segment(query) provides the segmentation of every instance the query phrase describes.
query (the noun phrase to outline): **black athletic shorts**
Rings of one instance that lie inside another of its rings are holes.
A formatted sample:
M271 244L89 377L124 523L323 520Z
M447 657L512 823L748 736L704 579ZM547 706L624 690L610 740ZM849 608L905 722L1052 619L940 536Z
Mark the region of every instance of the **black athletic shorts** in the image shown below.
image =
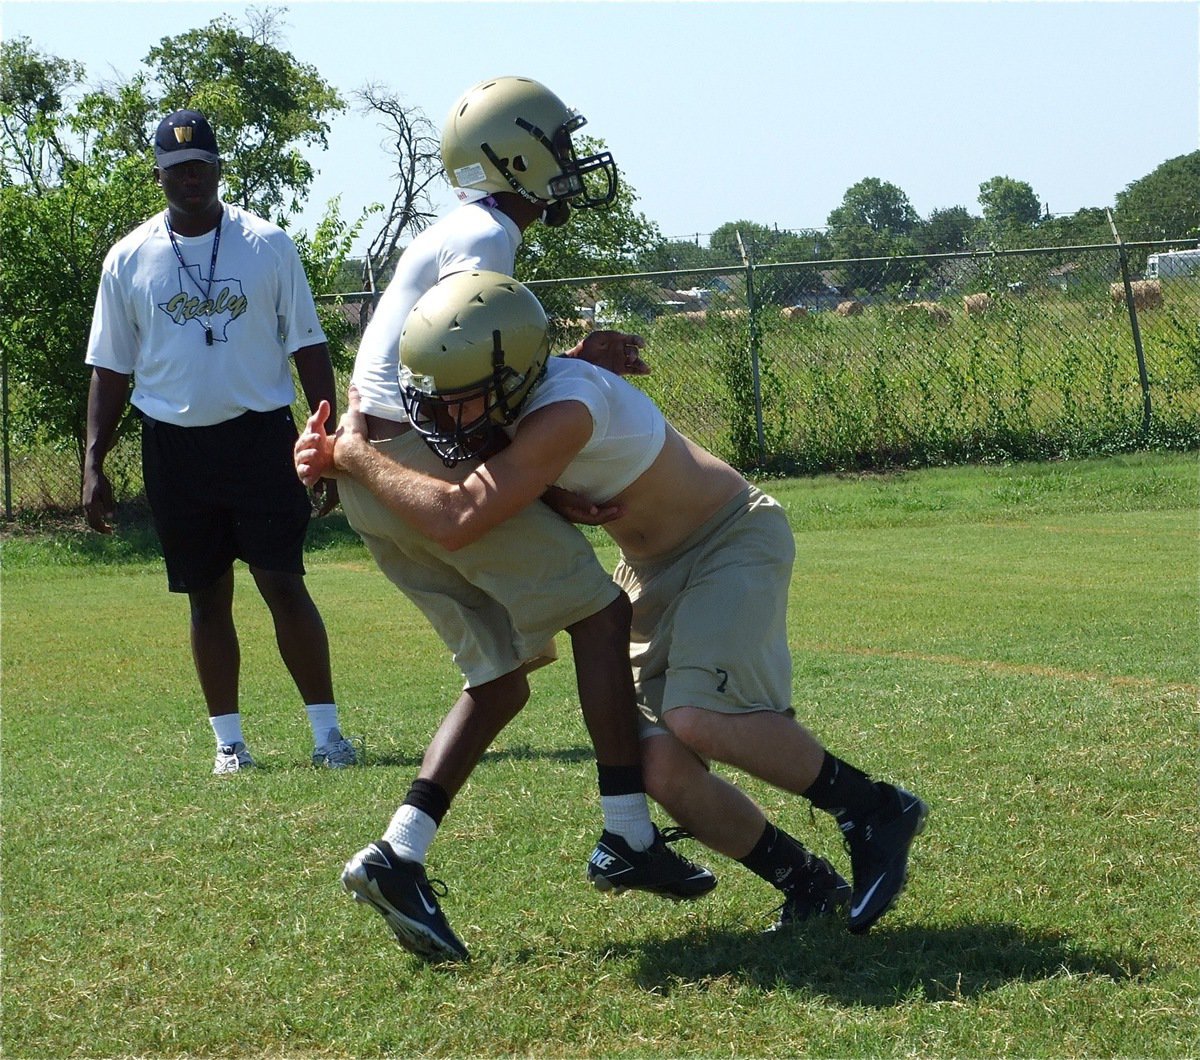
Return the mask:
M224 423L201 427L179 427L143 416L142 463L147 497L166 562L169 590L175 593L206 589L222 577L236 559L264 570L304 575L303 547L312 509L309 495L294 471L293 449L297 434L289 407L267 412L249 411Z

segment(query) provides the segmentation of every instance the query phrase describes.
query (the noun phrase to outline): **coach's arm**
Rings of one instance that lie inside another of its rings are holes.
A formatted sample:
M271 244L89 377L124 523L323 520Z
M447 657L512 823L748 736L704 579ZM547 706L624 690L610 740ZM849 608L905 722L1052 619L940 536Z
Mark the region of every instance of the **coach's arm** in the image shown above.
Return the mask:
M83 473L82 498L86 521L93 530L107 535L113 532L111 521L115 509L115 501L111 484L103 470L104 460L110 448L128 396L131 376L95 365L92 371L87 404L87 432Z

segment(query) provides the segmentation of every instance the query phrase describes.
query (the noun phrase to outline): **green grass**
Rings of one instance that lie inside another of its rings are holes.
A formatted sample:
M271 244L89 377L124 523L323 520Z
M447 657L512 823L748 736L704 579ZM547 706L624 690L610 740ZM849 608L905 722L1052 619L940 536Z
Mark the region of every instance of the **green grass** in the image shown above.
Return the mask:
M430 969L396 946L379 917L346 899L336 881L343 859L381 830L415 772L425 743L459 688L455 671L415 610L389 586L339 520L322 528L309 557L310 582L330 629L344 723L367 737L370 767L333 775L308 768L308 726L273 646L265 609L242 571L237 592L247 735L263 769L230 779L208 776L213 749L187 652L184 601L169 595L151 542L131 532L107 541L76 531L5 539L3 601L3 1054L11 1056L920 1056L1194 1056L1200 1054L1200 946L1195 767L1197 716L1197 455L1177 453L1076 462L773 481L767 487L788 507L798 545L790 619L796 711L838 754L917 789L933 807L902 902L867 937L851 937L837 921L765 937L775 892L737 865L687 845L722 877L717 891L696 905L673 906L639 894L608 900L586 887L582 869L599 825L592 762L565 661L538 673L531 704L494 745L447 817L429 867L451 887L443 905L475 958L466 968ZM834 827L799 799L740 780L780 824L846 868Z

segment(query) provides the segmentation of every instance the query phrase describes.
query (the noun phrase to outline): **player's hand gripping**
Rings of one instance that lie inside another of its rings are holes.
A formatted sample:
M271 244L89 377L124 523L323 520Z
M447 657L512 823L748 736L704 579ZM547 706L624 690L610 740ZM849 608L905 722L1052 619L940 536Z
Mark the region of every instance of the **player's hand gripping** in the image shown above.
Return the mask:
M347 468L337 462L340 449L367 442L368 436L366 420L361 411L358 390L352 385L348 391L348 408L341 418L337 431L330 435L324 427L330 412L329 404L323 399L308 420L294 447L294 465L300 481L312 489L321 479L334 479Z
M541 496L541 500L562 517L570 522L582 525L601 526L623 516L626 512L623 506L611 503L597 504L577 493L555 486L549 486Z
M330 412L328 401L321 400L317 408L306 421L304 430L299 436L294 447L294 466L300 481L311 490L323 478L335 477L334 462L334 451L337 435L328 435L325 424Z
M645 339L640 335L609 330L591 331L573 348L564 352L564 356L578 358L619 375L649 375L652 368L641 358L641 351L645 346Z

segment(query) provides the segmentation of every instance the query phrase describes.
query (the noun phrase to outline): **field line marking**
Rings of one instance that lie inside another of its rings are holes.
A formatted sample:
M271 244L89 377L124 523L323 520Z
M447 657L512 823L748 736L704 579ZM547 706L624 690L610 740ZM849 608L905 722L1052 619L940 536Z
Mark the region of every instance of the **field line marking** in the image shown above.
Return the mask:
M1086 682L1100 682L1122 687L1130 687L1189 693L1200 697L1200 685L1191 683L1163 682L1158 679L1072 670L1036 664L1023 664L943 654L936 654L902 650L818 643L795 645L798 650L866 657L889 658L963 668L979 668L1003 674L1041 677Z

